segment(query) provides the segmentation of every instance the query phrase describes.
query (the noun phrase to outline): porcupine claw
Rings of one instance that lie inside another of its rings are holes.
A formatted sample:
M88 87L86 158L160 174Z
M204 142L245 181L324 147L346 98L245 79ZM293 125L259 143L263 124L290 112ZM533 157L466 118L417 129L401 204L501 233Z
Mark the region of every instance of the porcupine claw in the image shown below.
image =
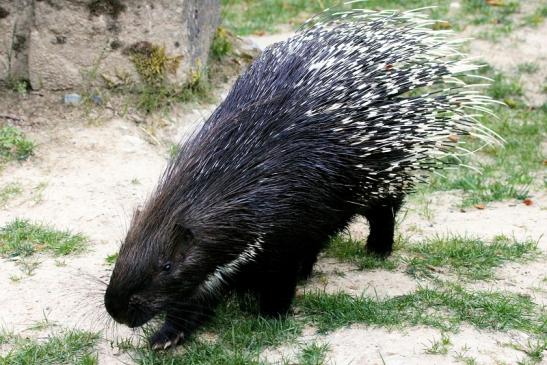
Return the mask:
M150 342L153 350L165 350L176 347L179 342L181 342L183 335L182 333L176 334L168 334L170 335L164 333L158 332L151 338Z

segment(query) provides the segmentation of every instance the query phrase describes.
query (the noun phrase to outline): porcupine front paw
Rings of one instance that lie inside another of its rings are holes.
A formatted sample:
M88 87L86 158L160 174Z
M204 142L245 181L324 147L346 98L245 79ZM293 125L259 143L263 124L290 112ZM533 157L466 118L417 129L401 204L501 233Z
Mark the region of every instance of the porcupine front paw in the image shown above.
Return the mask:
M184 334L180 328L172 322L166 320L166 322L162 325L161 329L155 332L149 339L150 346L154 350L164 350L170 348L174 348L178 344L184 339Z

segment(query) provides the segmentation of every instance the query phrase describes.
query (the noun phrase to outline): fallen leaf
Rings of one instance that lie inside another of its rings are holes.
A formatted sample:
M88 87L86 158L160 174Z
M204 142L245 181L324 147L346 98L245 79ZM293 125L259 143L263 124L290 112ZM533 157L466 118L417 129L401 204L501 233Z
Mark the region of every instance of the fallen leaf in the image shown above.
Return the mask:
M444 30L451 29L452 27L452 25L447 21L437 21L433 24L432 29L435 30Z
M523 200L523 203L528 206L532 205L533 203L532 199L528 198L527 198Z
M505 6L505 4L504 0L486 0L485 3L491 6Z
M473 206L477 209L481 209L479 210L485 209L485 205L483 204L476 204Z

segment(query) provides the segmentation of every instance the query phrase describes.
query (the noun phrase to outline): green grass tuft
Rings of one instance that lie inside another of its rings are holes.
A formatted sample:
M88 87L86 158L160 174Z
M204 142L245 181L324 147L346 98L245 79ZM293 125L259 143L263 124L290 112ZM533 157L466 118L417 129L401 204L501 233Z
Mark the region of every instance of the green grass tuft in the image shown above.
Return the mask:
M16 128L11 126L2 126L0 129L0 163L15 160L22 161L28 159L33 153L35 146L33 142L25 138L23 132Z
M498 6L493 6L489 4L484 0L462 0L462 12L466 15L469 22L476 25L484 24L497 25L506 25L511 23L511 15L516 13L520 7L519 1L511 0L505 0Z
M81 331L70 331L57 335L49 335L45 341L40 341L32 340L15 336L8 336L5 341L9 349L6 354L0 355L0 364L19 365L39 364L48 365L66 364L83 365L94 365L98 363L97 353L94 348L99 337L99 334Z
M81 252L85 247L88 240L86 237L80 234L74 234L68 231L61 231L42 225L32 223L27 220L17 219L0 229L0 255L12 257L19 256L29 256L36 252L50 252L56 255L67 255L73 253Z
M267 347L276 346L288 341L293 340L300 334L302 325L292 317L277 319L267 319L240 310L240 305L235 298L231 298L219 308L211 323L202 330L210 340L206 340L198 335L185 344L185 353L159 353L146 348L137 349L137 363L144 365L167 364L259 364L259 354Z
M484 116L480 118L481 123L495 131L505 139L503 146L487 147L470 156L462 156L462 164L474 166L479 169L481 173L461 167L442 171L443 176L433 176L429 185L418 187L425 190L463 190L464 196L461 205L465 207L496 201L510 199L516 199L521 200L528 197L529 190L540 183L537 178L540 170L544 168L545 155L542 149L542 144L547 135L547 111L542 109L519 108L513 109L497 107L492 110L500 119L489 116ZM467 148L472 151L481 147L482 143L471 138L467 138Z
M323 344L311 343L302 348L298 356L298 365L322 365L326 363L326 359L329 349L328 344Z
M379 299L368 297L353 297L345 293L329 294L318 292L309 292L300 297L297 302L302 314L323 333L355 323L362 323L370 325L392 327L423 325L439 328L445 331L454 331L464 322L469 323L478 328L504 331L513 329L525 331L541 336L547 328L547 320L541 313L543 309L538 306L527 296L510 293L483 291L474 292L468 291L457 285L448 285L442 289L421 288L410 294L384 299Z
M105 259L106 263L110 265L116 264L115 263L118 257L118 252L115 253L110 255L108 255Z
M438 340L431 341L431 345L427 348L425 349L425 353L430 354L436 354L445 355L449 352L448 351L452 344L449 337L445 334L442 334L441 338Z
M174 143L170 143L168 146L167 151L169 158L172 159L176 157L180 150L181 146L178 144Z
M365 243L363 242L344 235L338 235L332 238L325 252L326 256L338 259L338 260L355 264L360 270L369 269L380 269L393 270L397 266L394 258L390 258L384 259L367 253L365 249Z
M10 183L1 188L0 189L0 207L5 206L7 202L18 195L22 193L22 189L19 183Z
M133 97L133 102L138 109L146 113L150 113L163 110L177 103L196 101L204 101L211 100L211 85L206 70L197 69L190 73L186 84L179 87L166 82L158 83L146 84L135 86L127 90Z
M527 63L522 63L517 66L518 73L534 74L538 72L540 68L538 64L530 62L525 62Z
M210 52L211 52L211 57L216 60L221 60L232 51L232 45L228 31L224 27L219 27L216 31L213 39Z
M493 269L508 261L530 258L540 254L535 241L516 242L504 236L498 236L491 242L487 243L480 239L461 236L452 236L450 237L435 237L414 245L408 245L405 249L412 255L409 259L407 272L415 276L430 275L432 267L449 267L460 276L478 280L491 278L493 274Z
M527 15L524 19L524 25L532 26L533 27L537 27L542 24L547 16L547 6L546 4L542 4L531 14Z
M287 24L297 27L308 18L328 8L361 8L365 7L369 9L414 9L434 5L438 7L426 10L430 12L435 19L444 16L448 10L449 0L438 0L433 2L429 0L369 0L365 2L344 6L345 1L339 0L266 0L262 1L250 0L221 0L223 25L241 35L266 32L276 32L278 24Z
M508 100L513 100L513 103L524 94L523 93L522 87L519 82L513 79L508 78L500 73L496 73L493 77L493 81L489 87L488 94L495 99L506 102L506 104Z

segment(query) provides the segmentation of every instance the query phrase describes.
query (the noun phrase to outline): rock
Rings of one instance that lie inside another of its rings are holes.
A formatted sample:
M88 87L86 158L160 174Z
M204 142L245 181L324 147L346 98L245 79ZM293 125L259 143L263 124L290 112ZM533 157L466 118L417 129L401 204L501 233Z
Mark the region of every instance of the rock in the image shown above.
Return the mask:
M252 39L236 36L234 36L232 40L233 47L233 51L235 55L244 59L251 60L257 57L262 51L258 45Z
M10 0L6 1L2 1L0 7L0 80L9 81L13 79L23 79L28 80L28 49L30 33L30 23L32 11L31 4L33 0Z
M5 79L9 76L28 79L33 89L47 89L51 90L70 89L85 85L103 85L105 81L121 79L125 82L139 82L140 78L133 62L132 46L144 42L157 49L163 49L167 58L175 60L166 71L169 80L177 84L183 84L190 72L205 66L211 41L220 19L220 0L79 0L7 0L3 8L10 14L0 20L0 36L5 43L21 50L15 53L0 47L0 78ZM7 35L14 28L27 40L22 43Z
M93 95L92 94L91 99L96 105L101 105L103 104L103 100L101 96L99 95Z
M78 105L81 103L82 99L82 97L78 94L72 93L70 94L65 94L63 100L65 105Z

